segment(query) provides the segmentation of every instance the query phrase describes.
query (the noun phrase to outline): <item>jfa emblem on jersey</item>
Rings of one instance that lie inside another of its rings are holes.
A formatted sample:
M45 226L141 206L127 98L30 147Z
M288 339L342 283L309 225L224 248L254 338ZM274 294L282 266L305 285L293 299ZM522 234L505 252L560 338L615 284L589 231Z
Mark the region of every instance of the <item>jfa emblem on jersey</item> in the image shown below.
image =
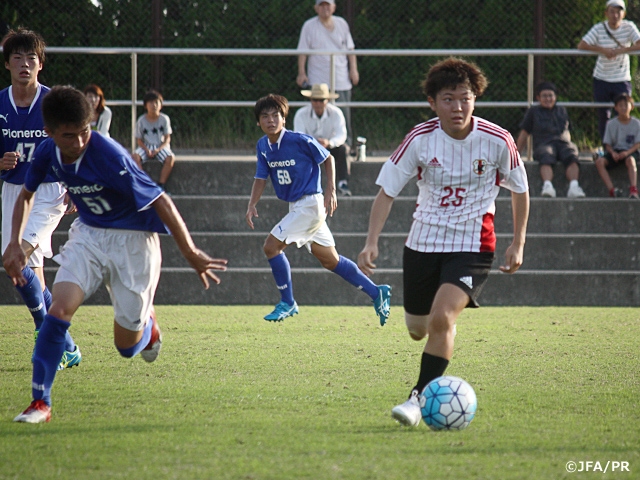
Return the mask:
M478 175L483 175L486 171L487 161L483 159L475 159L473 163L473 171Z

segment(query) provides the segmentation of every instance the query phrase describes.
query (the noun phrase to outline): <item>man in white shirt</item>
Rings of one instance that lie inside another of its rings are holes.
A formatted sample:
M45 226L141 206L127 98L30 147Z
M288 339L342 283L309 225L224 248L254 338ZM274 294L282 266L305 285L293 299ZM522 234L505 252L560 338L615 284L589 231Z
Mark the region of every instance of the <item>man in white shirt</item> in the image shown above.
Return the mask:
M317 16L306 21L302 27L297 50L323 50L327 51L342 50L347 51L355 48L348 24L345 19L334 15L336 7L334 0L316 0L314 9ZM327 55L309 55L307 63L307 55L299 55L297 83L301 88L307 88L311 84L325 84L332 85L331 76L331 57ZM335 81L334 90L339 96L341 102L350 102L352 86L360 83L356 55L335 55ZM342 107L346 122L348 135L347 140L347 145L353 145L352 138L350 107Z
M632 94L629 52L640 50L640 33L634 23L623 19L625 15L625 4L623 0L607 0L605 14L607 20L597 23L584 36L577 46L578 49L592 51L599 53L593 73L593 79L594 101L599 102L613 102L614 98L623 93ZM611 108L598 109L598 129L601 139L604 135L607 121L611 115Z
M313 136L322 146L329 150L330 154L334 157L336 166L336 175L338 182L338 190L342 195L351 196L348 184L350 173L350 163L345 142L347 138L347 130L345 118L340 108L329 102L329 99L335 99L339 95L330 93L327 84L314 84L311 90L302 90L300 94L311 99L310 104L303 107L297 111L294 117L294 130L303 133Z

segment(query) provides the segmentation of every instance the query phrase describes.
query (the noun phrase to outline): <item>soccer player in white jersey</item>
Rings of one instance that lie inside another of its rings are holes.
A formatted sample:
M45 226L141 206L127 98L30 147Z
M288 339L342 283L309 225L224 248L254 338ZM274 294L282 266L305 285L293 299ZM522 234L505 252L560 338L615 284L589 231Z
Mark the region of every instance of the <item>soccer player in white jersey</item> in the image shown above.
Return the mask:
M357 288L365 292L372 300L381 325L385 324L390 312L391 287L387 285L376 285L360 271L353 261L337 253L334 239L326 222L326 215L332 215L337 207L334 160L327 150L310 135L286 130L285 123L289 110L288 100L282 96L270 94L256 101L254 112L258 124L266 135L257 142L257 168L245 219L250 228L254 229L253 217L259 217L256 206L266 186L267 179L271 179L277 197L289 203L289 212L271 231L264 243L263 250L269 262L281 299L272 312L264 317L266 321L281 321L298 313L298 306L294 299L290 265L284 251L288 245L294 244L299 248L305 246L320 262L323 267L341 277ZM321 164L324 165L327 178L324 196L321 185Z
M182 254L197 273L206 289L210 280L220 281L213 271L226 269L227 260L211 258L195 246L183 220L170 198L134 162L126 150L113 140L91 130L92 108L82 92L73 88L59 86L52 89L43 99L42 108L45 129L49 137L37 148L14 210L10 242L3 256L4 267L16 285L24 284L23 270L25 259L19 240L30 213L35 191L50 171L63 183L78 209L79 216L71 226L68 240L54 260L60 264L53 287L51 308L45 318L37 339L33 364L32 390L33 402L15 421L30 423L49 422L51 415L51 389L64 346L64 338L74 314L85 299L92 295L102 282L106 285L114 306L114 343L121 355L128 358L140 353L145 361L154 362L163 341L153 309L153 301L161 267L159 233L171 233Z
M419 378L406 402L393 408L392 416L404 425L418 426L421 417L418 395L431 380L444 374L453 353L456 319L465 307L478 307L477 299L488 276L494 257L496 239L493 222L496 198L500 186L511 189L514 226L513 241L506 251L502 272L514 273L522 264L529 205L527 176L514 141L507 131L496 125L473 115L475 99L483 93L487 84L484 74L476 65L458 58L449 58L432 65L422 86L430 105L438 116L413 128L382 168L376 182L381 187L372 205L367 240L357 262L365 275L373 274L378 253L378 240L395 198L410 179L417 177L419 192L413 223L405 245L403 260L403 274L405 321L411 338L418 341L428 338L422 355Z
M41 112L42 97L50 90L37 80L45 59L45 42L38 33L24 29L10 30L2 41L5 64L11 75L11 85L0 92L0 174L3 181L2 190L2 253L7 248L11 234L11 222L15 203L23 184L36 147L46 139ZM51 293L45 284L44 271L44 257L52 257L51 237L66 210L65 189L53 176L47 175L35 195L33 210L22 236L21 245L29 260L22 273L27 282L15 287L32 315L35 325L35 339L38 333L51 302ZM65 352L59 365L60 369L78 365L83 357L68 333L65 339Z

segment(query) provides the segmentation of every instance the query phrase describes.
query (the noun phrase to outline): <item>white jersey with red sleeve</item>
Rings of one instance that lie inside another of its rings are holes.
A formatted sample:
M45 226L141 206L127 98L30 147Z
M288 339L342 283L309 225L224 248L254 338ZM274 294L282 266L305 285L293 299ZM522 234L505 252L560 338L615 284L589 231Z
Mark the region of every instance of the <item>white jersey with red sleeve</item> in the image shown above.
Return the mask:
M396 197L412 177L416 176L419 193L413 223L406 242L407 247L416 251L428 253L463 252L494 252L496 243L493 220L495 209L495 200L501 186L519 194L528 191L527 174L514 141L509 131L474 115L471 132L464 140L455 140L442 130L438 117L413 128L382 168L376 181L390 197Z

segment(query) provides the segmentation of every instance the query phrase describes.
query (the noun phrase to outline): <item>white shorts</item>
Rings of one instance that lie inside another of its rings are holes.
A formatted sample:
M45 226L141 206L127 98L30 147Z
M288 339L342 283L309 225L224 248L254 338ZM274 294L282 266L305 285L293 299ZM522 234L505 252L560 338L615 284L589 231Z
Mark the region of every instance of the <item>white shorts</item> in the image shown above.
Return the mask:
M157 233L152 232L91 227L76 219L70 228L68 241L61 247L60 253L53 258L61 266L53 283L68 282L78 285L83 291L86 298L90 297L103 282L107 288L114 308L115 322L126 329L132 331L141 331L149 320L161 269L161 254L159 237Z
M146 151L140 147L135 150L135 153L139 155L143 163L152 160L157 160L163 164L166 158L170 156L175 156L170 148L165 148L161 150L157 153L155 157L151 158L148 157ZM146 145L147 149L152 151L159 147L156 145Z
M289 213L269 232L277 239L286 244L290 244L295 243L298 249L304 246L311 252L311 244L316 243L322 246L328 247L335 246L335 242L331 232L326 222L326 213L324 205L324 196L321 194L303 196L299 201L289 203Z
M28 267L44 267L44 257L51 258L53 254L51 244L51 236L58 225L66 209L64 199L66 191L60 183L42 183L35 192L32 210L27 221L22 240L37 248L29 258ZM4 182L2 186L2 254L7 249L11 235L11 228L14 206L23 186Z

